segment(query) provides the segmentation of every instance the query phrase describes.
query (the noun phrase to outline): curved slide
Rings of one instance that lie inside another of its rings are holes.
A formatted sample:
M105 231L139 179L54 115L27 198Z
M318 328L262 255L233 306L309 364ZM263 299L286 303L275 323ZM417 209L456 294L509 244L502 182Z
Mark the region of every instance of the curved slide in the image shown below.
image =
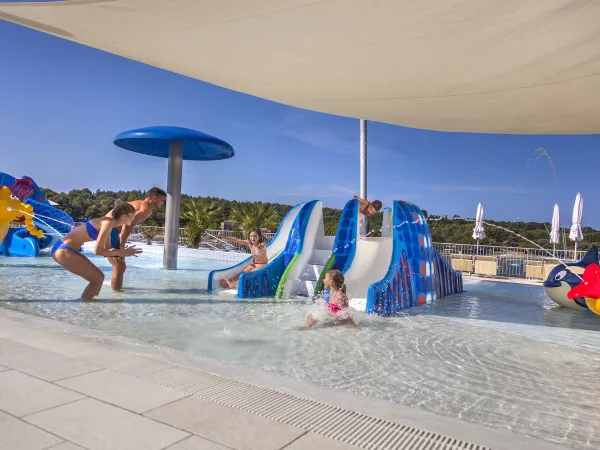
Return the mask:
M293 257L280 280L276 294L276 298L288 298L298 296L313 297L316 283L332 252L331 250L334 240L334 236L324 236L323 207L321 201L313 201L314 205L308 214L302 242L296 249Z
M392 210L385 208L381 237L360 237L358 223L359 213L357 200L351 200L345 205L338 227L332 253L321 274L316 290L317 295L323 288L322 281L327 270L335 268L344 272L350 307L370 314L389 315L407 308L462 291L462 274L452 269L450 265L437 251L432 243L429 228L421 210L416 205L401 201L394 201Z
M267 245L267 255L269 262L265 267L251 272L242 274L244 268L252 262L252 256L231 267L210 272L208 280L208 292L221 292L235 295L240 298L271 296L275 294L280 279L284 272L286 259L290 262L292 258L288 256L292 248L290 238L296 229L296 235L300 224L300 213L304 210L306 215L307 203L301 203L292 208L283 219L274 237ZM222 278L230 278L241 274L237 291L232 289L223 289L219 283ZM258 278L261 278L261 282L258 286ZM249 284L253 285L251 290Z
M67 214L51 205L39 187L32 178L25 176L21 179L17 179L7 174L0 172L0 186L7 186L11 191L13 196L17 197L21 202L29 204L33 207L34 217L33 216L35 226L44 232L44 237L38 240L37 243L40 249L51 247L55 241L70 231L74 225L72 218ZM23 239L37 239L16 233L16 238ZM16 254L12 256L37 256L28 252L25 254Z
M235 295L239 298L250 298L265 297L288 298L294 296L312 296L316 282L331 253L334 236L324 236L323 212L322 202L315 200L295 206L284 218L275 236L267 247L268 264L264 267L250 272L242 273L243 269L252 261L251 257L229 268L213 271L209 274L208 287L209 292L220 292ZM237 290L223 289L220 285L221 278L230 278L241 273Z
M364 312L382 315L391 315L401 310L433 301L463 291L462 273L452 269L450 264L437 250L433 245L429 228L422 212L416 205L403 201L394 201L392 215L392 225L391 229L392 251L391 260L385 276L379 281L370 285L367 290Z
M357 200L350 200L345 206L342 212L331 254L322 271L316 289L316 295L323 291L323 281L326 271L336 268L344 273L347 294L352 308L362 311L366 311L366 294L370 285L381 280L386 274L391 263L392 249L392 240L391 233L392 219L391 210L387 208L383 210L383 217L381 237L361 237L359 223L359 205Z

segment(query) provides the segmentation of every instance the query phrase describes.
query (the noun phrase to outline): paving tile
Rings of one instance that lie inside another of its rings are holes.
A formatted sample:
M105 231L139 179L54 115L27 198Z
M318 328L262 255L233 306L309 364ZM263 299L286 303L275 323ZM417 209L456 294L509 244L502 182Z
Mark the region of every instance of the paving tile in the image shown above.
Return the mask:
M31 351L0 355L0 363L1 363L14 369L51 382L73 376L80 375L99 370L99 367L77 361L43 350L35 350Z
M31 338L36 343L34 344L28 338L27 340L23 339L24 342L30 345L34 345L40 349L48 350L61 355L74 358L78 358L83 355L104 349L107 347L72 336L68 336L57 333L54 333L45 337L41 340L36 337Z
M83 447L73 444L69 442L65 442L61 444L59 444L48 449L46 450L88 450Z
M35 350L35 348L21 343L10 340L0 338L0 355L4 355L9 354L20 352Z
M320 449L333 450L360 450L360 447L348 444L322 436L312 433L307 433L289 445L285 447L285 450L316 450Z
M166 362L153 359L142 356L124 352L114 351L114 355L103 356L97 359L94 357L92 362L102 366L113 370L125 372L131 375L143 376L153 374L172 367L174 366Z
M164 450L231 450L230 446L229 448L202 438L197 436L192 436L174 445L169 447Z
M18 417L27 415L77 400L85 397L69 390L16 371L0 372L0 409Z
M185 393L136 378L107 370L103 370L57 382L60 385L111 404L130 410L137 413L142 413L188 396Z
M42 430L2 412L0 412L0 450L39 450L46 449L52 445L60 443L62 440Z
M80 401L28 416L25 420L90 450L156 450L163 449L189 436L187 433L111 405L106 404L94 399L88 398Z
M212 402L194 397L189 397L149 412L146 416L196 434L208 439L239 450L277 450L295 439L305 432L304 430Z

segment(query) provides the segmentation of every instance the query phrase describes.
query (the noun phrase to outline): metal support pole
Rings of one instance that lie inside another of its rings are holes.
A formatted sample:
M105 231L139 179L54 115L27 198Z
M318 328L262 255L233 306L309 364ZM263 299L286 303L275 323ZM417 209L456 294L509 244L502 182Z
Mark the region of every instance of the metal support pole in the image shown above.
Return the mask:
M164 269L172 270L177 269L177 262L181 201L182 170L183 154L183 141L171 141L169 149L167 189L166 212L164 246L163 265Z
M360 197L367 200L367 121L361 118L360 123Z

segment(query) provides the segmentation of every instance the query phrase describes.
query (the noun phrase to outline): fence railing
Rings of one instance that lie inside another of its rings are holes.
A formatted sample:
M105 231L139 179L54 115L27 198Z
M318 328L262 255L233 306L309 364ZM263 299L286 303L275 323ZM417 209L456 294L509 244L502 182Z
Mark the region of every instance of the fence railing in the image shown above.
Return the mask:
M214 230L205 230L202 236L202 240L197 248L218 251L248 253L249 250L247 246L227 241L223 236L234 237L241 239L246 239L247 237L244 232L223 230ZM164 239L165 227L140 226L136 226L129 238L129 242L138 242L150 245L164 245ZM191 247L191 243L185 228L180 228L179 233L179 245L187 247ZM265 233L262 233L266 243L274 237L275 233Z
M561 249L556 251L531 248L445 243L434 243L439 252L446 257L455 269L470 273L493 277L525 278L542 280L547 278L549 271L559 263L559 259L565 261L571 261L582 258L586 251L578 251L576 256L574 251ZM226 253L237 254L250 252L248 247L227 241L223 236L235 237L241 239L246 239L245 233L237 231L207 230L203 233L202 239L197 251L193 251L186 231L183 227L179 234L179 245L190 249L186 257L194 257L203 258L218 254L218 259L229 259ZM164 245L164 227L139 226L135 227L128 241L160 246ZM276 233L263 233L266 242L270 241Z
M533 248L508 247L467 244L434 243L439 252L447 258L455 269L480 275L544 280L555 266L559 264L559 260L566 261L571 261L582 258L586 251L578 251L576 256L574 251L566 250L545 250Z

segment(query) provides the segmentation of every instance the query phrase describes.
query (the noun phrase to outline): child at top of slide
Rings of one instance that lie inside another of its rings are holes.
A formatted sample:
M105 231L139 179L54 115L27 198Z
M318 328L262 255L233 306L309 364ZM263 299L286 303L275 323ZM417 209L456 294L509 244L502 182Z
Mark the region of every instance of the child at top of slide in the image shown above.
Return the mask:
M370 217L374 215L377 212L381 210L382 206L382 202L378 200L374 200L372 203L355 195L352 199L358 200L359 204L359 225L361 228L365 225L366 234L370 234Z

